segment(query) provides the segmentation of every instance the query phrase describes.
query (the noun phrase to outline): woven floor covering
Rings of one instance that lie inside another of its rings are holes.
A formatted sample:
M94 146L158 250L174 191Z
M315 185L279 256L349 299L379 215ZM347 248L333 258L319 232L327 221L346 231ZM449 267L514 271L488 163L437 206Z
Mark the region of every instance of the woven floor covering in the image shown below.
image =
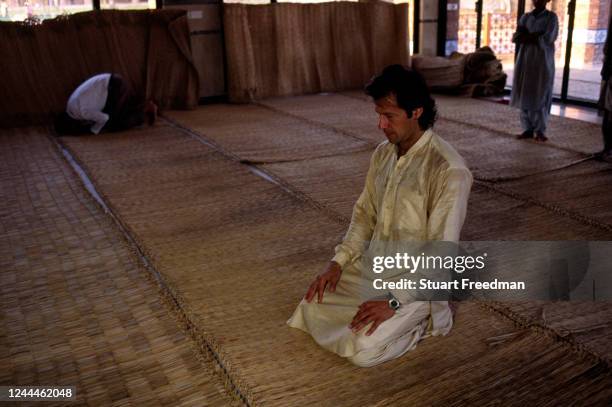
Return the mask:
M205 109L199 109L192 111L175 111L167 113L167 117L178 122L188 122L191 129L207 134L208 140L222 149L233 154L240 160L255 163L275 162L333 155L340 153L373 149L376 145L351 136L339 129L326 129L317 124L311 124L287 115L279 115L264 107L253 105L239 105L219 104L209 106Z
M3 130L0 134L0 266L0 385L55 385L76 386L77 400L68 405L106 405L137 406L158 405L227 406L231 401L217 375L197 359L193 342L185 335L160 299L156 285L150 281L115 225L83 188L79 180L42 129ZM44 405L67 405L48 402ZM14 405L29 405L22 402Z
M508 115L515 112L510 107L471 99L458 99L462 102L448 103L449 98L438 98L439 119L436 123L435 130L454 146L463 155L475 177L481 180L495 181L523 177L534 173L553 170L585 158L585 154L579 149L574 150L554 144L539 144L532 142L519 142L513 137L516 132L510 125L506 130L506 124L512 125ZM277 98L265 100L260 104L289 117L301 118L304 124L318 124L327 129L338 129L357 138L362 138L377 144L382 140L382 133L377 128L377 120L373 104L365 99L337 94L322 94L288 98ZM590 136L594 131L598 136L596 143L601 143L597 127L571 120L572 125L564 125L584 138L591 140ZM476 111L492 114L491 123L487 126L479 122L475 125L470 114ZM465 118L456 112L465 113ZM573 139L564 143L569 144Z
M453 144L467 160L478 182L474 185L462 234L462 240L610 240L612 233L612 194L606 193L612 183L612 171L610 165L592 160L582 161L586 155L578 149L572 150L569 144L578 136L594 145L599 142L600 131L597 126L568 119L552 118L559 130L564 126L571 131L559 135L565 145L545 145L515 140L512 135L516 130L506 129L506 116L515 111L507 106L470 99L438 98L440 118L436 124L436 131ZM368 164L364 152L342 156L264 165L268 171L292 184L296 189L338 213L348 222L352 208L362 186ZM372 105L362 93L350 92L344 95L330 94L271 99L260 102L275 111L327 127L338 127L359 137L371 139L375 131L376 117L372 113ZM573 332L573 339L605 358L612 359L612 350L606 344L612 340L612 307L605 304L583 304L572 309L549 307L549 313L555 313L557 323L540 319L541 304L496 304L498 309L525 323L542 324L562 335ZM460 114L482 118L492 115L495 122L505 125L488 129L482 122L475 125L460 121ZM357 174L350 182L344 181L351 174ZM359 134L357 123L365 129Z
M292 158L297 161L259 166L280 184L273 183L252 172L253 167L240 164L241 155L258 147L249 143L249 124L234 125L233 133L243 134L244 143L232 143L239 151L220 149L220 138L210 137L205 123L190 111L182 115L181 124L198 130L188 131L174 125L158 124L155 128L99 137L65 138L61 140L86 170L99 192L158 272L185 315L224 366L227 377L251 405L301 406L410 405L523 404L555 405L570 400L578 404L606 404L612 397L612 379L604 359L592 349L560 338L546 326L528 324L501 314L503 310L469 302L460 303L455 327L448 337L427 339L407 356L371 369L358 368L316 346L308 336L284 325L312 278L322 269L346 228L350 202L342 193L350 188L353 198L361 188L368 153L338 149L337 168L324 165L332 158L308 156L302 151L283 151L281 162ZM585 236L603 236L606 232L568 217L550 224L559 229L584 227ZM507 205L530 205L482 185L482 200L488 204L487 193L509 200ZM531 203L533 219L548 214L546 208ZM345 131L319 126L319 135L329 130L339 135ZM314 132L301 143L306 146L317 141ZM284 116L267 109L274 123ZM219 124L213 121L210 134L218 134ZM337 174L346 181L326 184ZM299 174L298 163L309 170ZM279 141L263 141L268 147ZM352 161L359 165L353 174Z
M563 207L603 224L612 225L612 197L610 191L612 179L612 166L608 163L590 160L568 168L545 174L539 174L521 179L500 183L499 188L505 191L517 191L524 196L528 196L543 202L552 202L558 206Z
M468 124L476 128L480 128L496 133L513 136L522 132L519 117L519 110L500 103L493 103L489 101L469 98L461 98L443 95L434 95L437 104L440 117L446 120ZM589 154L602 150L602 139L600 126L592 123L551 115L546 133L549 138L547 144L572 151L576 151ZM340 93L344 96L370 103L370 99L361 90L344 92Z
M574 211L574 206L558 206L561 201L555 201L555 205L543 205L515 194L500 193L497 187L493 188L487 183L476 183L471 192L466 221L462 233L462 240L550 240L552 236L556 240L610 240L611 232L607 227L596 219L581 215L582 211ZM363 152L334 158L330 157L290 163L270 164L263 166L267 171L293 185L297 191L313 199L348 223L351 215L352 207L360 192L368 163ZM540 319L543 305L538 303L519 303L496 304L497 308L526 324L530 323L543 325L564 336L571 332L573 340L606 359L612 360L612 350L609 345L612 340L612 305L606 302L577 304L572 302L572 307L546 306L550 319ZM609 198L605 196L606 203L594 209L594 213L608 209ZM585 201L598 198L590 196ZM350 179L350 174L356 174L355 178ZM600 166L595 162L590 162L595 166ZM571 204L578 205L579 200Z
M508 193L503 189L484 183L476 183L471 192L466 221L462 231L462 240L549 240L553 235L556 240L610 240L612 233L605 225L592 226L593 219L580 217L580 212L574 212L574 207L569 206L566 214L561 215L554 210L557 206L547 207L515 195L511 189ZM301 161L263 165L262 168L291 185L300 193L309 197L337 215L348 224L354 204L361 191L369 163L369 153L354 153L354 154Z
M566 207L578 216L587 216L602 227L612 230L610 211L612 207L612 194L602 193L612 181L612 172L609 165L590 159L587 151L593 152L601 148L601 129L595 124L551 116L551 143L539 143L515 140L513 135L517 132L509 118L516 110L506 106L480 100L437 96L439 117L434 129L454 146L464 157L477 180L492 183L510 195L517 194L523 198L541 205ZM260 103L282 115L286 115L312 125L317 124L326 129L337 129L355 137L374 142L383 138L376 126L377 121L372 105L361 92L346 92L342 94L324 94L285 98L268 99ZM359 158L360 162L367 168L367 162Z

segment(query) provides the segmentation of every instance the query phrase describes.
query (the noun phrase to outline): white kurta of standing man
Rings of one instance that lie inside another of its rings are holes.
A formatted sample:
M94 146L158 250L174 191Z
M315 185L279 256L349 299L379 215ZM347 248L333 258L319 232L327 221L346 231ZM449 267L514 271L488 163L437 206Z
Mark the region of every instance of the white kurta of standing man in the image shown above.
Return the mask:
M519 20L519 30L522 26L530 33L543 32L536 43L524 43L519 46L518 55L515 66L511 103L513 107L525 110L536 111L546 107L550 108L552 101L552 95L555 72L555 44L558 34L558 19L555 13L545 9L536 16L532 12L524 14Z

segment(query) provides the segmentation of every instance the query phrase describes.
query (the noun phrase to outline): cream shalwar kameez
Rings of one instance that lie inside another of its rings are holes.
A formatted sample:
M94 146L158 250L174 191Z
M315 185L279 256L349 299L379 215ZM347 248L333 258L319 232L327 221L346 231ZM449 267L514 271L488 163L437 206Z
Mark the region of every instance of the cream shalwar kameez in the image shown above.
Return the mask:
M386 141L380 144L372 155L364 189L354 207L350 226L342 243L336 247L334 260L341 265L343 272L335 292L325 291L322 303L301 301L288 323L292 327L300 329L310 334L319 345L361 366L372 366L397 357L412 349L423 336L448 334L452 326L452 314L446 301L412 301L406 291L394 289L393 293L403 305L389 320L382 323L371 336L366 336L369 325L354 334L348 327L362 302L363 285L372 283L364 277L362 256L372 241L393 243L400 241L458 241L461 228L465 218L472 177L463 159L453 148L430 129L398 160L396 146Z

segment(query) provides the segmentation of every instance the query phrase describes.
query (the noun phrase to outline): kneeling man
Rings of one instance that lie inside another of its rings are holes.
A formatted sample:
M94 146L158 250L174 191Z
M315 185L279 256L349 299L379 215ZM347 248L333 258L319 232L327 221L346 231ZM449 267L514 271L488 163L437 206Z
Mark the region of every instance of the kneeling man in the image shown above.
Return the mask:
M415 347L419 340L430 335L445 335L451 330L453 316L447 301L416 301L404 290L391 290L383 295L363 300L364 286L372 283L365 277L363 256L375 241L377 246L388 242L390 246L398 242L458 241L466 212L472 177L463 159L451 146L431 130L436 118L436 107L425 82L419 74L395 64L386 68L366 86L365 92L374 100L379 126L388 140L379 144L372 156L363 191L354 206L351 223L342 243L335 248L335 255L325 270L312 283L303 299L288 322L291 327L298 328L310 334L319 345L363 367L373 366L398 357Z

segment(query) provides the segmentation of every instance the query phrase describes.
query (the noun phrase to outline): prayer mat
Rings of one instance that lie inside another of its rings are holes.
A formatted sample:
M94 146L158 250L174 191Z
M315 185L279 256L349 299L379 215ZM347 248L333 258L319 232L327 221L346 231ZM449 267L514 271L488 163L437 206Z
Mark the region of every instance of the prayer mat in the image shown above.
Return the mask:
M612 340L612 303L608 301L596 300L592 301L557 301L553 302L537 301L518 301L496 302L490 305L503 314L525 326L530 326L573 344L578 351L586 351L599 357L603 363L608 364L612 361L612 350L609 346Z
M326 208L335 212L346 220L350 220L354 205L364 186L365 178L370 163L371 151L292 162L267 164L260 167L292 187L296 191L302 194Z
M592 159L573 166L549 173L539 174L498 184L500 190L509 191L542 202L570 210L576 213L589 218L600 224L606 225L612 229L612 195L610 191L612 184L612 166L608 163L602 162Z
M552 145L521 142L506 133L498 131L500 123L507 124L509 120L498 121L495 128L478 127L455 119L449 120L444 114L446 105L442 104L439 108L441 118L434 124L434 131L453 146L465 159L467 164L477 179L495 181L518 178L537 173L549 171L568 165L584 158L584 154L559 148ZM284 112L290 117L302 119L304 123L318 123L322 129L334 129L377 144L385 140L384 134L377 127L378 120L372 103L338 94L321 94L288 98L277 98L265 100L260 103L280 113ZM472 107L482 109L487 105ZM459 99L468 101L472 99Z
M611 240L612 232L606 228L594 225L590 218L574 217L571 212L558 211L552 208L536 204L523 199L503 194L483 183L476 183L473 187L468 206L468 211L461 238L466 241L475 240L487 241L506 240L531 240L535 241L562 240Z
M246 162L262 163L303 159L364 150L374 148L369 143L334 129L328 129L281 114L261 106L253 105L240 105L219 104L202 106L192 111L172 111L164 113L168 118L181 125L202 134L214 145Z
M488 184L476 182L473 186L468 205L468 212L461 236L462 240L590 240L611 240L612 232L604 227L593 226L594 219L590 216L574 217L571 210L559 211L500 191L496 183L494 188ZM330 210L342 218L347 226L352 213L353 206L362 190L371 153L365 152L346 155L293 162L269 164L261 167L285 183L290 185L294 190Z
M509 194L505 194L485 183L476 183L473 187L468 206L468 212L462 234L462 240L498 241L503 240L610 240L612 233L609 229L596 225L597 219L587 216L574 216L574 206L565 212L555 207L543 206ZM363 183L369 162L367 152L341 156L295 162L270 164L262 167L283 182L290 185L297 191L335 213L348 225L354 204L363 187ZM608 360L612 356L604 345L612 333L612 325L604 321L612 321L612 308L612 303L584 303L576 309L576 314L571 316L571 307L564 313L558 314L554 323L548 320L537 320L544 330L565 338L572 329L578 329L578 333L572 334L571 339L577 346ZM528 325L532 320L531 314L545 306L553 312L558 309L551 303L524 302L517 309L513 301L508 303L496 303L493 308L500 310ZM578 328L564 328L576 326L575 319L579 321ZM542 180L551 174L542 174ZM580 201L579 194L576 198L577 205Z
M455 327L448 337L425 339L415 350L394 361L369 369L358 368L319 347L304 333L287 327L285 323L314 275L320 272L331 256L333 245L339 241L347 224L322 210L311 200L303 200L288 181L279 186L255 175L232 156L213 151L190 133L168 126L159 125L145 132L133 131L106 137L107 149L98 149L93 138L66 138L62 140L83 166L119 220L131 233L183 311L186 318L218 358L227 378L250 405L362 405L433 404L482 404L493 399L507 405L528 403L535 400L554 404L569 399L585 404L602 402L612 397L612 378L601 369L601 361L592 355L572 353L567 343L522 326L479 305L467 302L460 304ZM140 181L141 177L146 180L161 180L158 188Z
M320 127L331 128L370 142L374 146L385 140L384 134L378 127L378 117L375 111L373 103L353 98L349 98L337 93L320 94L266 99L257 103L285 116L294 117L300 121L314 123Z
M465 98L434 94L438 107L438 112L441 118L448 120L462 123L494 132L512 136L522 133L519 110L504 104L470 98ZM548 129L546 133L549 138L547 144L570 151L574 151L589 155L602 149L602 143L601 126L593 123L552 115L549 120ZM366 102L371 103L368 97L361 91L353 91L341 92L342 95ZM528 143L534 144L533 140Z
M80 181L42 127L0 130L0 188L2 199L0 210L0 333L0 385L76 386L77 405L159 405L228 406L232 401L215 372L211 361L201 360L194 342L183 331L182 324L174 318L167 302L159 297L157 284L152 280L115 224L83 188ZM52 405L66 405L55 401Z

